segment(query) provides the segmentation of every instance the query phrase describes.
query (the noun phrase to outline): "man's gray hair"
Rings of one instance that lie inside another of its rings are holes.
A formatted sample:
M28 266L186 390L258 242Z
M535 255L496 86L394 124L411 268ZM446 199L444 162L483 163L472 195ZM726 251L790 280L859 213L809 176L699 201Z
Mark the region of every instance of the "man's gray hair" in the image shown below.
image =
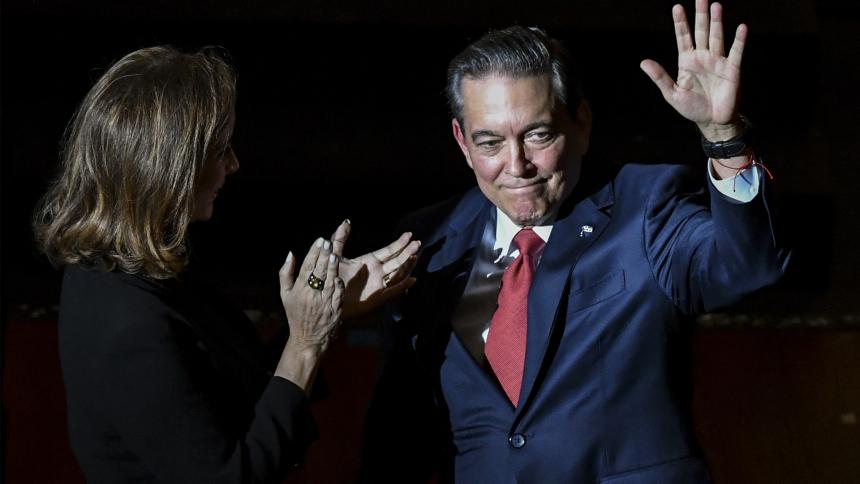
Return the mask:
M482 79L492 76L498 76L516 78L547 75L551 76L554 95L572 111L576 109L582 96L579 85L573 80L569 82L569 57L567 51L559 41L551 38L541 29L534 27L513 26L500 30L491 31L468 46L451 61L448 68L446 92L452 116L463 125L462 109L463 103L461 85L463 78Z

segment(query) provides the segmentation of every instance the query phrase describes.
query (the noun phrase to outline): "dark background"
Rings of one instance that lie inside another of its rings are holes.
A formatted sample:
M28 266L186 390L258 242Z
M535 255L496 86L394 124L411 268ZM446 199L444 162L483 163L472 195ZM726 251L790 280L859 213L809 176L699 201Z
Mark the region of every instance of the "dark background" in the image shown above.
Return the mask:
M62 428L62 391L55 357L54 315L60 276L34 250L29 222L34 204L55 172L63 131L77 104L105 68L132 49L167 43L187 50L217 44L229 50L240 78L235 146L242 167L221 191L213 221L193 228L193 247L199 261L244 308L276 312L276 272L288 250L303 253L315 237L329 234L345 216L352 220L354 229L348 252L361 253L391 240L394 222L407 212L459 193L474 183L453 139L443 92L448 59L487 30L512 24L539 25L566 42L576 59L594 114L594 139L587 163L666 162L704 165L695 129L671 110L637 64L646 57L658 60L671 74L677 67L670 1L465 1L247 2L209 1L73 2L3 1L0 51L2 126L2 289L6 455L17 455L6 429L16 429L15 399L36 405L49 400ZM711 336L700 353L731 356L743 374L744 358L759 358L763 351L777 351L777 374L794 356L813 362L798 368L837 380L820 391L833 393L844 435L828 443L829 427L812 425L825 439L809 446L860 449L856 416L860 412L859 389L857 351L860 304L858 300L858 195L860 115L860 9L854 1L724 1L728 38L740 19L749 24L751 33L745 53L742 110L757 125L757 149L775 176L796 248L791 273L781 284L754 296L730 312L701 320ZM47 415L24 405L33 428L18 425L20 435L52 431L57 452L68 454L62 432ZM357 329L340 354L374 359L372 338ZM803 343L832 335L839 339L845 360L814 366L833 353ZM808 470L810 476L820 476L826 466L839 480L817 482L853 482L837 459ZM749 388L751 422L772 410ZM792 351L779 352L762 332L792 339ZM722 349L749 343L748 354L725 353ZM793 416L813 418L825 403ZM749 482L809 482L777 480L772 476ZM727 366L710 360L715 374ZM361 418L361 400L350 410ZM774 405L787 393L773 392Z

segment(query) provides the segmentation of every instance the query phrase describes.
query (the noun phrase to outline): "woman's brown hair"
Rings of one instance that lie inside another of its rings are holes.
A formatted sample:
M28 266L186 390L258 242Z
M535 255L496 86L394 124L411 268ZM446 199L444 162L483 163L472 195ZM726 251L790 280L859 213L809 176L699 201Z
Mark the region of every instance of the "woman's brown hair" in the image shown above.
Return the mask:
M174 277L187 265L187 230L193 214L195 182L203 164L226 147L232 134L236 74L214 49L206 49L194 54L182 53L170 47L154 47L139 50L126 55L107 70L89 92L78 109L67 131L60 173L42 200L34 216L34 227L38 246L55 265L81 264L102 269L138 273L159 279Z

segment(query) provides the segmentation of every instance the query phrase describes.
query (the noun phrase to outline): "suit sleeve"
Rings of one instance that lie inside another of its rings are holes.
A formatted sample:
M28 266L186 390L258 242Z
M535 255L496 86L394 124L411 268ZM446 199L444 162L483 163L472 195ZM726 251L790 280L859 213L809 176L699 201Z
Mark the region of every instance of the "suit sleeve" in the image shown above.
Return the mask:
M272 377L256 403L249 427L239 430L231 422L245 420L234 415L227 415L218 395L224 394L204 352L196 346L196 339L186 332L181 318L164 306L151 313L129 316L140 320L123 326L124 330L115 335L105 382L105 405L126 445L161 482L207 482L216 483L279 482L290 467L296 464L315 432L304 394L298 387L283 378Z
M743 204L723 194L711 183L707 183L709 196L698 186L692 182L687 168L675 166L658 174L645 207L643 227L645 250L655 278L676 306L685 314L692 315L730 305L749 293L775 282L785 271L789 257L783 238L779 236L772 198L765 180L760 180L760 195Z

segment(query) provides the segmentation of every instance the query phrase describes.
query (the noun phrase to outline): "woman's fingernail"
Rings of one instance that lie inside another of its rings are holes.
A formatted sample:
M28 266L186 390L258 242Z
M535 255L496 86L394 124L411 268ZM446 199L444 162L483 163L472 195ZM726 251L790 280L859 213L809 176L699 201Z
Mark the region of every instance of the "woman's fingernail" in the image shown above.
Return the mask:
M291 251L289 251L286 257L286 261L289 262L292 258L293 256Z
M315 241L315 246L318 247L322 247L324 238L323 240L322 236Z
M331 243L327 240L325 240L323 246L324 250L328 251L329 250L331 249Z
M330 254L329 258L329 262L332 263L336 263L337 261L337 256L334 254Z
M351 223L350 219L346 218L343 223L350 225L351 225Z

